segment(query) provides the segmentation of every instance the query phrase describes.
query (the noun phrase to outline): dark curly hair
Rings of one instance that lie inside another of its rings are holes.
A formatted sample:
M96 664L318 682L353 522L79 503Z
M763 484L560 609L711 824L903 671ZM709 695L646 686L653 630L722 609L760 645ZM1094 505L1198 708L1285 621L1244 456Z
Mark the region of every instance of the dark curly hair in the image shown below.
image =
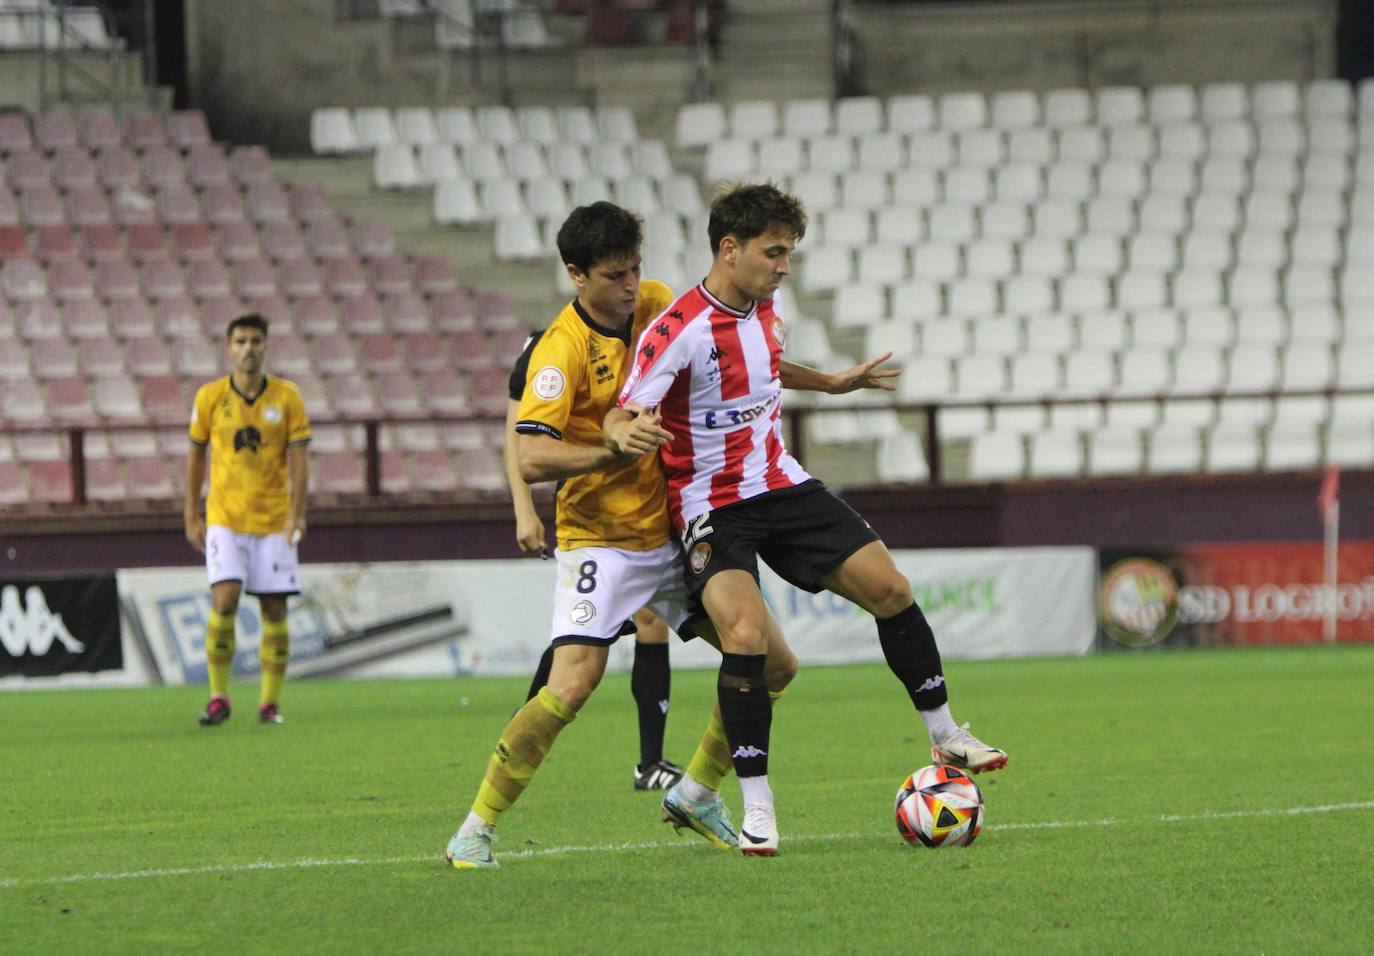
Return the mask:
M807 216L801 201L772 183L748 183L732 181L723 184L718 188L710 207L708 234L713 254L718 252L722 239L728 235L733 236L742 244L774 228L788 232L798 241L804 236L807 224Z
M624 258L639 252L643 241L642 221L639 216L608 201L600 201L574 209L559 229L556 242L563 262L574 266L586 275L598 261L613 258Z
M226 328L226 339L231 339L236 328L249 328L259 330L266 339L268 332L269 321L264 316L254 313L250 313L238 317L232 320Z

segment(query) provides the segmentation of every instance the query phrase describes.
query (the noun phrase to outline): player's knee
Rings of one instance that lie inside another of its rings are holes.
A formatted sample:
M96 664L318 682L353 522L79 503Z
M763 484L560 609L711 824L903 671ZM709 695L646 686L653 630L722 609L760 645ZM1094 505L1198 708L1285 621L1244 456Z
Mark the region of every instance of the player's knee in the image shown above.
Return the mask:
M635 642L642 644L664 644L668 642L669 632L666 623L651 611L642 610L633 615L633 621L636 628Z
M868 610L879 618L891 617L901 612L914 602L909 580L895 569L874 581L869 590L869 598L872 606Z
M770 648L768 657L765 667L765 677L769 690L776 693L785 689L796 676L799 670L799 662L795 655L790 648L785 646Z
M549 685L550 689L566 707L575 712L580 711L599 684L599 676L583 674L576 674L555 683L551 681Z

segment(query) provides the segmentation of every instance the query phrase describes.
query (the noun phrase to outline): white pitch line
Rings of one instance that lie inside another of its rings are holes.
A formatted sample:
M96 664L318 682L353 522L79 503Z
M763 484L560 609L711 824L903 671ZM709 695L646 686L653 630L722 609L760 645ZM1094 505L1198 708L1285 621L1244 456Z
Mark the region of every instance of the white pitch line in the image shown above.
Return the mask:
M250 863L155 869L108 873L92 873L47 877L0 879L0 889L34 886L262 871L357 866L384 866L438 861L439 853L432 854L377 858L304 859L284 862L260 861ZM1166 815L1138 818L1055 821L991 824L984 829L996 831L1093 828L1159 823L1200 822L1374 810L1374 800L1287 808L1206 812L1188 815ZM523 849L500 853L501 859L526 859L585 853L607 853L700 847L699 842L685 838L672 841L651 841L593 845L575 845ZM851 832L787 836L788 843L815 843L871 837L872 833Z

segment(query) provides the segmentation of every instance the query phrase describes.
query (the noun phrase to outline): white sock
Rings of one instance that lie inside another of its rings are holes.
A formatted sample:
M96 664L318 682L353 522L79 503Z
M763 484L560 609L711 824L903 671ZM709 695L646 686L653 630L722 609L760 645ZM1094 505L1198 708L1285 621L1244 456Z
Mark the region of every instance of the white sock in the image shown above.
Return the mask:
M772 791L768 781L768 776L765 774L757 776L739 779L745 807L759 806L772 810L774 804Z
M934 709L918 711L927 727L929 735L933 743L937 743L955 733L958 728L952 717L947 703Z
M488 832L494 831L495 825L489 824L480 816L474 812L470 811L463 823L458 830L458 836L466 836L478 830L484 829Z
M679 783L682 794L688 802L695 804L709 801L716 795L716 791L712 790L698 781L689 774L684 774Z

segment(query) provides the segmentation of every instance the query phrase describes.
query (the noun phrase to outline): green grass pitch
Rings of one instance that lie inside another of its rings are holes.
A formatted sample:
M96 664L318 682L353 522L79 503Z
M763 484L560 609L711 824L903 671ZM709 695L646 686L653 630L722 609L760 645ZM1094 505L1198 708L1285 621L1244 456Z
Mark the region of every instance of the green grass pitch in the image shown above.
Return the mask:
M909 849L893 827L892 798L904 775L929 761L926 738L897 682L879 665L805 669L775 712L771 769L783 842L777 859L742 859L659 823L655 796L630 787L638 740L627 675L610 675L500 828L499 871L451 871L440 858L446 840L467 809L496 736L525 690L522 679L393 682L288 681L282 727L256 724L256 686L236 687L237 716L220 728L196 727L204 688L16 693L0 696L0 953L771 953L932 951L1134 953L1366 953L1374 949L1374 646L1113 654L1070 660L957 663L948 667L955 717L1012 755L1007 770L979 778L987 803L986 829L972 848ZM714 696L713 672L675 673L667 755L685 763ZM726 797L739 816L738 786L729 780Z

